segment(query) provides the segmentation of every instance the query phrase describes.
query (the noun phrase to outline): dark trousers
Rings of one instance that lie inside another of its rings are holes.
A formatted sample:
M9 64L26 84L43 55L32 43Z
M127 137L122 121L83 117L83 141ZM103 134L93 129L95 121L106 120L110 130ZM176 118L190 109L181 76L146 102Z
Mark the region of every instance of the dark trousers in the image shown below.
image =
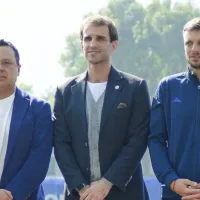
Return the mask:
M181 198L177 197L179 198L163 198L160 200L181 200Z

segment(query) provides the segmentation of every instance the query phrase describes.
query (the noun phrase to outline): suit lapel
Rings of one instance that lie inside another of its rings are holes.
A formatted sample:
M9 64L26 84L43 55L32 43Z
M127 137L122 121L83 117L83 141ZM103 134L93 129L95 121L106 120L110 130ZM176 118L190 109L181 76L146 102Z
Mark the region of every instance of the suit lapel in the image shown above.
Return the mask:
M106 89L104 101L102 113L101 122L100 130L102 130L109 116L112 112L112 109L116 101L118 96L122 90L123 86L123 79L118 71L112 67L111 68L110 73L108 79L108 81Z
M25 95L22 91L17 88L16 87L15 97L13 107L11 122L10 127L8 142L7 150L5 159L5 163L4 165L5 167L11 154L15 143L16 141L17 135L18 137L20 127L26 111L29 104L29 101L27 95Z
M84 130L84 131L87 135L87 128L86 107L86 89L87 71L82 74L76 79L77 84L71 87L71 89L73 96L73 118L77 120L75 121L80 121L81 125L80 130ZM113 106L114 105L116 101L118 96L122 90L123 88L123 84L124 82L122 77L119 72L112 67L111 68L110 73L108 79L107 87L106 88L102 113L100 129L101 131L111 113Z
M87 72L85 72L79 76L76 80L76 82L78 83L71 87L72 95L73 93L72 97L73 107L72 106L73 119L77 120L76 121L75 123L76 125L77 121L80 122L81 127L78 128L86 133L87 133L87 127L86 110L86 88Z

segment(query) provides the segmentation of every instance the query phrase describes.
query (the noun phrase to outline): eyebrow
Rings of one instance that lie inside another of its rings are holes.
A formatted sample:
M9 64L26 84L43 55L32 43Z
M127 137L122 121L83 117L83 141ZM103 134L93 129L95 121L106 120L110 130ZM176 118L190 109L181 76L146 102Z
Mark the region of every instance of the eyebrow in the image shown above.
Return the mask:
M3 58L2 61L12 61L12 59L7 58Z
M92 37L88 35L88 36L83 37L83 39L88 39Z
M191 43L189 42L193 42L190 40L186 40L185 43L186 44Z
M101 35L97 35L96 38L101 38L106 39L106 37ZM82 38L86 39L91 38L93 36L89 35Z
M106 39L106 37L104 36L99 35L99 36L96 37L99 38Z

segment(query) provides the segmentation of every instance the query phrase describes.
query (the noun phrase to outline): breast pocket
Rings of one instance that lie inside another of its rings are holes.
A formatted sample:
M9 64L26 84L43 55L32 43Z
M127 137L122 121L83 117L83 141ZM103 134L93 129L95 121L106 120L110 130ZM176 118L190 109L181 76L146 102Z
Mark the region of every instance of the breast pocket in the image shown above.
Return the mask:
M130 111L129 109L130 109L127 104L121 104L123 105L118 104L115 108L114 113L115 116L119 117L123 116L121 117L125 117Z

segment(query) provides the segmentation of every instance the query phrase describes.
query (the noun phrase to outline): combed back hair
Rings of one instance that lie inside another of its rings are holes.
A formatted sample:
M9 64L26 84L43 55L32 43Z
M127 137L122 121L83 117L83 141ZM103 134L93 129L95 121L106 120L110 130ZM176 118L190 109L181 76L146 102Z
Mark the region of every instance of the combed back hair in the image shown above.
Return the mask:
M10 42L3 40L5 39L0 39L0 47L5 46L12 48L12 49L14 52L16 60L17 65L19 66L20 64L20 56L18 51L16 47Z
M197 18L194 18L185 24L185 25L183 29L183 33L187 31L189 31L200 30L200 17L195 17Z
M83 32L84 28L86 25L101 26L108 26L110 39L110 42L116 41L117 40L118 42L118 33L117 29L115 25L111 19L105 16L97 15L94 15L87 17L82 24L80 30L80 39L83 40Z

